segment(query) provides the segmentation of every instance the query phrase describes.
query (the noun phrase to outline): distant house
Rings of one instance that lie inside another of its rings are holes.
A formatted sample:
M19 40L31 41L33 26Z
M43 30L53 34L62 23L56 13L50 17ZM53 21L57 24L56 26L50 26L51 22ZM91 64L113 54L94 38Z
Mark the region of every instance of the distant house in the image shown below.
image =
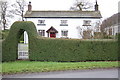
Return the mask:
M111 35L115 36L118 32L120 32L118 29L118 28L120 25L120 24L114 24L111 26L109 26L104 29L107 35Z
M80 39L85 38L85 36L86 34L82 34L84 33L88 31L87 36L89 35L88 39L92 34L93 36L93 31L97 31L97 29L99 26L100 19L102 18L100 11L99 12L98 7L99 9L98 4L96 0L95 9L94 11L79 11L81 10L75 11L33 11L32 8L31 2L29 2L28 9L28 10L24 16L26 22L27 21L32 21L36 26L38 34L42 36L42 37L59 38L67 38ZM27 36L25 32L25 42L27 43L28 39L26 36Z

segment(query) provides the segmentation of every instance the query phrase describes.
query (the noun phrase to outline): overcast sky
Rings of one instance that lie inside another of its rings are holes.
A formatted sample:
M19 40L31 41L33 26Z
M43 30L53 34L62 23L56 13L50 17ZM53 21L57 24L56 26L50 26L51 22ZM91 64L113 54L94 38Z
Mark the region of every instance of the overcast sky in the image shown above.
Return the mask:
M73 7L73 5L75 1L75 0L26 0L28 4L29 2L30 1L31 1L33 11L34 10L69 10L72 5ZM101 20L103 20L108 17L109 17L118 12L118 3L120 0L97 0L98 1L99 9L101 12L103 19ZM94 5L96 0L87 0L88 1L94 4L92 5ZM16 1L14 0L8 0L11 1Z

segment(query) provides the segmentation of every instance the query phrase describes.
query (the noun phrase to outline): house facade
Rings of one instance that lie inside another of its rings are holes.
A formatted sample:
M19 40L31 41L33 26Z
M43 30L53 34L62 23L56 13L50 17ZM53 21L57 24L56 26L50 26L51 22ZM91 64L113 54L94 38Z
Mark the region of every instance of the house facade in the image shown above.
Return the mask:
M85 34L83 34L87 31L91 33L86 33L90 36L92 35L93 37L94 33L92 32L97 31L99 30L97 28L101 25L99 24L102 17L100 11L98 10L98 6L97 1L95 5L95 10L93 11L78 11L80 10L76 11L33 11L32 8L31 2L29 2L28 9L28 10L24 16L25 21L31 21L35 24L38 34L42 36L42 37L59 38L65 38L80 39L84 38ZM25 39L24 42L27 43L28 43L28 38L26 33L25 31L24 38Z
M115 24L111 26L105 28L104 31L105 31L107 35L113 35L114 36L118 34L119 32L120 34L120 30L117 28L120 26L120 22L119 24Z

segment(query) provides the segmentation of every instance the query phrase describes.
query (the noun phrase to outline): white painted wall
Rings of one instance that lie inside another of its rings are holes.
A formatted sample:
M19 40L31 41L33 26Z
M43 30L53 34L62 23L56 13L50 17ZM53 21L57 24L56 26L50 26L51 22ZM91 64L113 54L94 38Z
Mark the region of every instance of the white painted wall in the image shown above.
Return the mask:
M112 29L112 35L116 35L117 32L118 34L118 24L114 24L116 25L113 25L109 27L105 28L105 32L109 35L109 29Z
M45 30L45 37L48 37L48 35L46 31L52 26L59 32L56 34L56 38L61 38L62 37L61 34L61 30L68 30L68 38L79 39L83 38L82 37L80 34L80 31L82 31L86 29L85 26L81 26L83 25L83 21L86 20L91 20L91 27L90 27L94 32L95 30L95 28L96 22L100 22L100 19L96 19L86 18L28 18L24 20L28 21L32 21L35 25L37 29L37 31L40 30ZM38 26L37 23L38 25L38 20L45 20L45 22L46 26ZM67 22L68 26L60 26L61 22L61 20L67 20ZM25 35L26 37L26 32ZM29 41L24 41L27 42ZM83 30L80 30L81 29Z

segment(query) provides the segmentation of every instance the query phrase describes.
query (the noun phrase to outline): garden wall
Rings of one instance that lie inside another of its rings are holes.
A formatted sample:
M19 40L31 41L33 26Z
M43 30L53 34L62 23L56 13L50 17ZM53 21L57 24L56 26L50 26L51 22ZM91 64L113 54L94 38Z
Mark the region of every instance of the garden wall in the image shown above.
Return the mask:
M38 37L37 31L34 24L31 22L15 22L11 27L10 33L9 34L5 41L3 41L3 53L2 60L5 61L14 61L16 60L18 55L17 54L17 45L19 41L20 36L22 35L24 31L27 31L29 40L29 59L32 61L62 61L60 62L67 61L104 61L111 61L118 60L118 41L112 40L88 40L70 39L57 39L43 38L39 36Z

